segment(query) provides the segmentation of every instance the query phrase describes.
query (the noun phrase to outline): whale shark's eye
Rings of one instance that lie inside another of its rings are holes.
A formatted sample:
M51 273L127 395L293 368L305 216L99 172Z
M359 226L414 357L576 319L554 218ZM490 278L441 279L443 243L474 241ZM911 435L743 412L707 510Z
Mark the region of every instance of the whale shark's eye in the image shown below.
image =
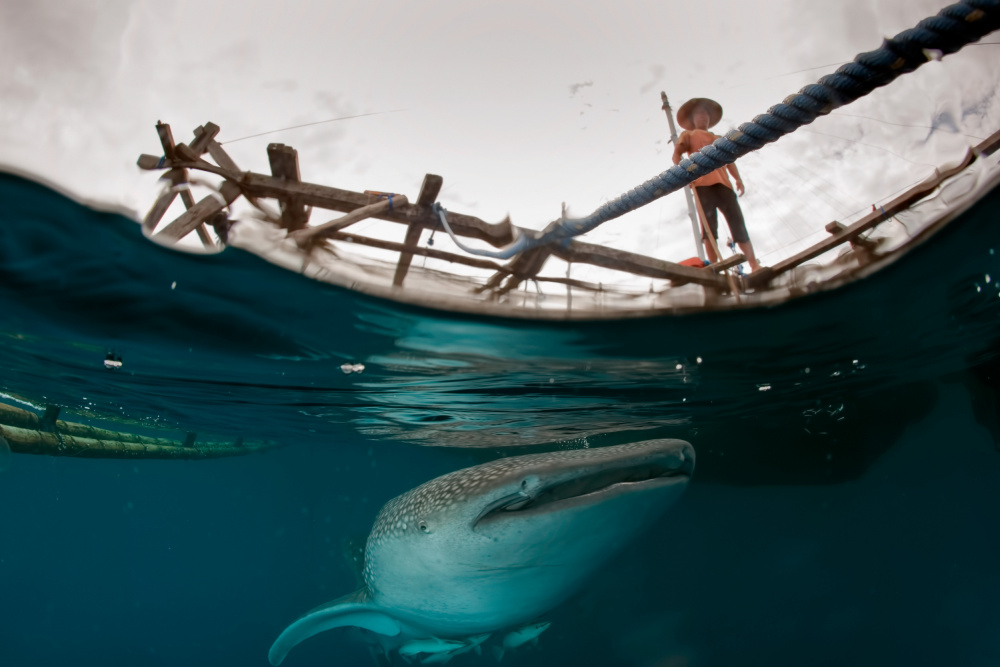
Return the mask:
M418 527L422 532L426 533L429 533L430 531L429 527L425 521L421 521L418 523Z
M527 480L523 480L521 483L521 488L523 489L527 489L528 485L528 481Z

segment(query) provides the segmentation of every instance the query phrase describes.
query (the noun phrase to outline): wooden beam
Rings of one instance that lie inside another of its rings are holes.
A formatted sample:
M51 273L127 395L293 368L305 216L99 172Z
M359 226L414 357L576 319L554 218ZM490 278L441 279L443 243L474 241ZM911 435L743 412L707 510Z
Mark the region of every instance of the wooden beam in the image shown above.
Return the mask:
M289 182L301 182L297 151L293 148L279 143L272 143L267 146L267 151L272 175L276 178ZM291 196L280 198L282 215L281 224L284 228L295 231L306 227L308 216L305 206L298 197Z
M327 236L328 240L344 241L381 249L399 252L411 252L416 255L439 259L454 263L490 270L505 270L503 266L491 260L466 255L462 255L432 248L410 247L401 243L360 236L345 232L335 232Z
M566 248L556 243L552 247L553 254L562 259L576 263L583 263L654 278L692 282L721 289L729 288L725 277L705 269L690 267L629 252L574 240Z
M279 198L290 195L298 196L306 206L346 212L371 203L370 198L364 194L331 187L307 183L293 183L286 186L285 182L270 176L252 172L241 172L237 169L228 169L199 160L195 162L187 161L172 161L168 166L197 169L216 174L239 184L245 196L252 201L254 197L264 197ZM449 223L456 234L485 241L497 248L513 241L513 230L508 218L499 223L488 223L476 217L457 213L449 212ZM388 211L378 218L406 225L417 221L424 227L435 227L439 224L434 213L411 204L398 210Z
M210 140L207 145L207 149L209 154L216 162L221 167L238 175L242 173L235 162L216 140Z
M178 241L192 231L200 224L213 215L221 211L235 200L242 193L238 185L226 180L220 190L221 199L214 194L206 197L200 201L161 231L155 235L167 240Z
M424 227L418 223L411 223L407 229L403 244L404 248L401 252L397 265L395 274L393 280L393 286L401 287L405 278L412 260L413 255L418 243Z
M142 227L147 234L152 234L165 213L176 198L177 192L172 189L160 196L151 208L143 220Z
M742 254L737 253L729 258L719 261L699 270L718 272L724 271L734 267L746 261L746 257Z
M845 242L849 242L861 234L912 205L938 187L944 180L953 176L966 168L974 158L974 154L971 150L958 165L943 172L936 170L933 176L900 195L879 209L874 211L847 227L839 228L828 238L768 268L770 270L755 272L748 277L748 285L755 288L767 283L776 276L781 274L832 249Z
M1000 129L985 140L979 144L973 149L975 153L990 156L1000 148Z
M299 197L305 205L346 212L371 203L366 195L336 188L308 183L286 183L270 176L250 172L237 177L245 191L254 196L280 198L288 195ZM495 224L487 223L476 217L449 212L449 223L456 234L479 239L496 246L506 245L513 240L513 233L509 221ZM410 204L404 207L396 207L379 218L406 224L417 222L423 227L433 228L440 224L432 211Z
M376 216L397 206L405 206L408 202L406 195L394 195L391 200L385 199L357 209L341 217L318 226L306 228L291 232L289 236L295 240L299 247L304 248L315 242L362 220Z
M848 241L852 247L861 247L870 251L875 249L877 244L870 240L862 238L858 235L848 239ZM848 226L838 221L832 221L825 226L826 231L832 234L844 233Z

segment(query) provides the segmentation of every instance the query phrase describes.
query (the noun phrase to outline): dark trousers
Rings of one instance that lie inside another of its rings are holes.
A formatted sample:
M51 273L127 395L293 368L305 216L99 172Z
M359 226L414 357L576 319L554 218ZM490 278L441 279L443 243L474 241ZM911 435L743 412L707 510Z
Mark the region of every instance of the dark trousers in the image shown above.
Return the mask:
M745 243L750 241L745 225L744 218L735 193L731 188L721 184L715 184L708 186L702 186L693 188L699 199L709 227L712 232L714 238L718 239L718 211L722 211L735 243Z

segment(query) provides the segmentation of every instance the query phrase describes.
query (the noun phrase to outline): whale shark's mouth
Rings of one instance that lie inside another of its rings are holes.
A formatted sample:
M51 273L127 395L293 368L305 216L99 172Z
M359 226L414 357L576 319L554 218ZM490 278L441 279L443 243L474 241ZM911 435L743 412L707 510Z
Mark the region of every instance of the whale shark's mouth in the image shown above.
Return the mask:
M514 494L495 502L479 515L475 523L509 517L516 513L555 510L557 506L591 500L597 501L606 496L617 495L646 488L687 481L693 472L693 459L686 457L679 461L675 459L671 465L653 462L634 466L608 469L584 475L546 487L531 496L524 494Z

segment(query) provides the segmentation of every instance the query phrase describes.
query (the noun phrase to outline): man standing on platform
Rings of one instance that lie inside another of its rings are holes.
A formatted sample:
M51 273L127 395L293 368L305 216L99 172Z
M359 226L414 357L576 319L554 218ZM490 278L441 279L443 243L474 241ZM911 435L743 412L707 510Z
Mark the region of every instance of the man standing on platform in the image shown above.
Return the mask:
M700 202L708 226L714 238L718 239L718 210L722 211L734 240L754 271L761 268L755 256L746 228L742 212L726 172L732 175L740 196L745 192L744 185L734 163L714 171L694 181L692 187L696 200ZM722 108L717 102L706 98L694 98L682 105L677 113L677 122L685 131L680 134L676 143L673 158L674 164L678 164L685 153L691 154L714 142L719 137L708 130L721 120ZM711 245L706 242L705 249L709 262L720 261ZM705 232L703 228L702 237L705 241Z

